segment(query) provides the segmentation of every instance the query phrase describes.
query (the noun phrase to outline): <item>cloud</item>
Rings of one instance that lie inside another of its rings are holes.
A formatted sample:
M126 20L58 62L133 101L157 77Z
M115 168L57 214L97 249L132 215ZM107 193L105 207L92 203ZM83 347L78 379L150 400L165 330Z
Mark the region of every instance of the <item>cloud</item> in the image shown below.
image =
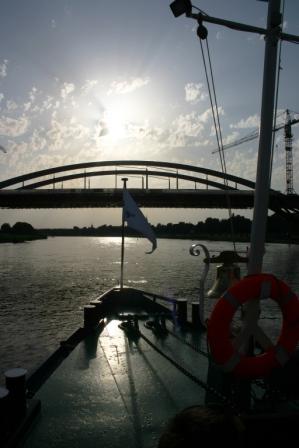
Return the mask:
M75 85L73 83L69 83L65 82L64 84L63 82L63 86L61 90L61 97L65 100L69 94L75 90Z
M227 161L227 169L229 173L233 173L234 175L239 176L245 179L255 181L256 173L256 166L257 152L252 150L252 147L246 151L235 151L230 154L230 158Z
M18 105L15 101L11 100L8 100L6 103L6 109L9 111L13 111L17 109L18 109Z
M223 144L225 145L230 144L237 140L238 137L239 139L239 135L240 135L238 131L235 131L223 138Z
M184 115L179 115L173 122L169 133L168 140L169 145L173 146L173 147L194 145L198 145L199 138L203 134L204 126L200 119L200 116L194 112Z
M29 124L29 118L23 115L18 119L16 119L4 116L0 117L0 135L4 136L15 137L19 136L23 134L27 131Z
M77 122L76 118L72 117L67 120L60 120L60 121L56 118L56 114L53 115L50 126L45 135L46 140L49 151L61 151L66 152L70 150L76 150L79 144L83 147L87 141L91 139L90 133L90 129Z
M52 19L51 22L51 28L54 29L58 26L57 25L55 19Z
M42 134L43 130L42 129L40 133L38 130L34 130L34 131L29 142L29 147L32 152L36 152L41 150L46 147L47 142L43 135Z
M212 116L212 109L210 108L205 111L198 117L200 122L205 123L209 122L208 121ZM224 110L220 105L218 108L218 112L219 116L223 116L224 114ZM216 107L214 107L214 111L216 112Z
M6 58L1 65L0 63L0 78L5 78L7 75L7 71L8 61Z
M34 102L36 98L37 92L38 92L36 87L34 86L33 86L29 93L29 98L31 102Z
M28 101L24 102L21 107L23 108L24 112L36 112L41 113L39 112L43 109L42 108L41 104L42 98L41 99L42 91L38 90L35 86L33 86L28 93ZM40 101L38 101L38 100L38 95L40 99Z
M114 81L110 84L110 88L107 93L107 95L116 94L125 94L133 92L133 91L146 85L149 83L149 78L142 78L136 77L138 78L131 78L130 80L120 81Z
M87 80L86 79L85 84L82 85L81 90L84 93L82 94L87 94L98 84L98 80Z
M256 114L251 116L250 116L246 119L241 119L238 123L234 124L230 124L230 128L235 129L242 129L255 128L259 127L260 121L260 117Z
M182 115L181 115L175 120L174 125L177 131L177 133L182 133L187 136L196 137L201 133L203 129L203 125L200 121L199 116L194 112L190 113L192 114Z
M190 157L194 160L199 158L200 151L212 146L214 141L209 138L212 118L212 112L210 108L199 114L194 111L188 114L181 114L174 119L168 128L151 127L150 125L138 127L136 126L136 132L138 128L140 139L143 138L143 145L148 144L152 155L156 152L159 158L163 159L163 157L171 158L175 157L182 158L182 149L184 153L183 157ZM219 114L224 115L224 108L218 107Z
M181 147L196 148L211 145L211 141L207 137L207 133L210 129L209 123L212 116L211 109L209 108L201 114L197 114L194 110L191 114L181 114L175 118L168 128L153 126L147 121L143 123L128 123L126 128L127 136L130 140L130 144L142 141L143 145L147 144L150 145L150 150L152 154L160 150L174 150ZM223 109L219 108L220 115L224 113Z
M204 100L207 96L207 95L203 90L203 84L199 83L195 84L196 83L187 83L185 86L185 100L191 104L195 104L199 102L200 100Z
M127 124L127 132L129 137L138 141L142 140L156 143L163 143L168 138L169 132L160 127L156 126L152 126L146 121L143 123L131 123L133 122Z

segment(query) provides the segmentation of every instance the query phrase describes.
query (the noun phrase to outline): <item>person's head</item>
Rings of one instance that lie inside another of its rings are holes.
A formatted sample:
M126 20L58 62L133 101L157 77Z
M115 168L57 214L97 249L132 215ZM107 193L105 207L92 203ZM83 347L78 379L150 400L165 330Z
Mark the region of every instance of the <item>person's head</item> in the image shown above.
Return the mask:
M206 447L211 448L221 446L227 442L231 448L242 447L241 440L243 428L242 423L238 417L226 412L222 409L202 406L194 406L185 409L176 415L169 423L160 438L158 448L191 448Z

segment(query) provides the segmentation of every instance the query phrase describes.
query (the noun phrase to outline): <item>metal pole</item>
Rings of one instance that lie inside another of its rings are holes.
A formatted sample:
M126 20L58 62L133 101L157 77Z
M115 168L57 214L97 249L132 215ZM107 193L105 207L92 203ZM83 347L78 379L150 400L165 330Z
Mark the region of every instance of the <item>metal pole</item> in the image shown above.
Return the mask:
M264 252L264 248L268 210L269 191L270 183L272 130L273 126L274 104L276 81L277 51L281 21L280 6L281 0L269 0L267 27L268 31L266 37L264 65L263 86L261 113L261 125L257 169L253 221L251 235L250 258L249 256L248 271L249 275L261 272Z
M125 226L124 227L125 222L124 211L124 205L123 203L122 214L122 231L121 250L121 265L120 284L120 288L123 289L123 283L124 265L124 250L125 234L124 230ZM126 184L128 180L128 178L123 178L121 179L123 182L123 189L126 189Z

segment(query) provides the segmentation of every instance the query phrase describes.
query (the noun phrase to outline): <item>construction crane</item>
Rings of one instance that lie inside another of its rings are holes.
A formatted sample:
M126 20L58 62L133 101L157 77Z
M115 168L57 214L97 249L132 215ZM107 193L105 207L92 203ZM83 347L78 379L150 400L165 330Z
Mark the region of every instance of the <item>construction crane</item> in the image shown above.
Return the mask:
M284 127L285 139L286 161L286 194L295 194L293 186L293 161L292 146L293 140L292 127L291 129L292 124L298 123L299 121L298 119L291 120L291 118L289 110L287 108L286 113L286 122Z
M284 128L285 147L286 155L286 194L295 194L295 191L293 187L293 157L292 150L293 142L292 125L299 123L299 119L291 119L291 115L289 110L287 108L285 123L277 126L273 128L273 132L276 132ZM258 129L245 136L241 138L223 146L223 150L231 148L253 140L259 137L259 129ZM219 152L219 148L212 151L212 154Z

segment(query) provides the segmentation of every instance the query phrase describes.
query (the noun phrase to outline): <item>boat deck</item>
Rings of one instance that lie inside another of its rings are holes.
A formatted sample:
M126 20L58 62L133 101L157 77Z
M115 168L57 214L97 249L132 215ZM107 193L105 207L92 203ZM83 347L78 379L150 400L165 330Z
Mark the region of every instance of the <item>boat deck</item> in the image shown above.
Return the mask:
M144 326L144 320L139 323L141 335L127 336L125 332L119 328L120 321L112 320L103 330L101 334L94 332L82 341L41 388L37 396L41 402L41 414L24 444L26 448L43 447L93 447L97 446L112 447L122 446L133 447L155 447L165 424L175 413L186 407L204 403L205 390L184 373L184 369L203 381L207 378L208 359L197 351L206 349L205 335L198 332L183 331L167 322L168 333L158 335ZM181 365L182 371L163 356L161 352Z
M257 381L252 382L237 380L222 372L208 356L206 334L194 321L193 325L186 320L188 313L181 314L179 308L183 302L177 301L174 309L172 301L165 299L162 307L160 297L132 289L121 290L114 288L85 308L83 329L79 329L28 379L28 397L41 404L41 411L34 421L24 441L23 434L15 440L26 448L106 447L151 448L157 447L158 440L170 418L183 409L190 406L215 403L223 405L230 411L255 410L248 414L242 412L246 428L246 446L264 446L270 439L273 446L279 446L286 434L293 434L297 427L294 423L298 421L298 393L295 401L283 399L276 392L276 385L270 395L268 386ZM291 371L298 372L298 359L294 357L295 367L291 365ZM285 370L285 382L289 383L291 379L288 368ZM292 384L298 383L295 375Z

